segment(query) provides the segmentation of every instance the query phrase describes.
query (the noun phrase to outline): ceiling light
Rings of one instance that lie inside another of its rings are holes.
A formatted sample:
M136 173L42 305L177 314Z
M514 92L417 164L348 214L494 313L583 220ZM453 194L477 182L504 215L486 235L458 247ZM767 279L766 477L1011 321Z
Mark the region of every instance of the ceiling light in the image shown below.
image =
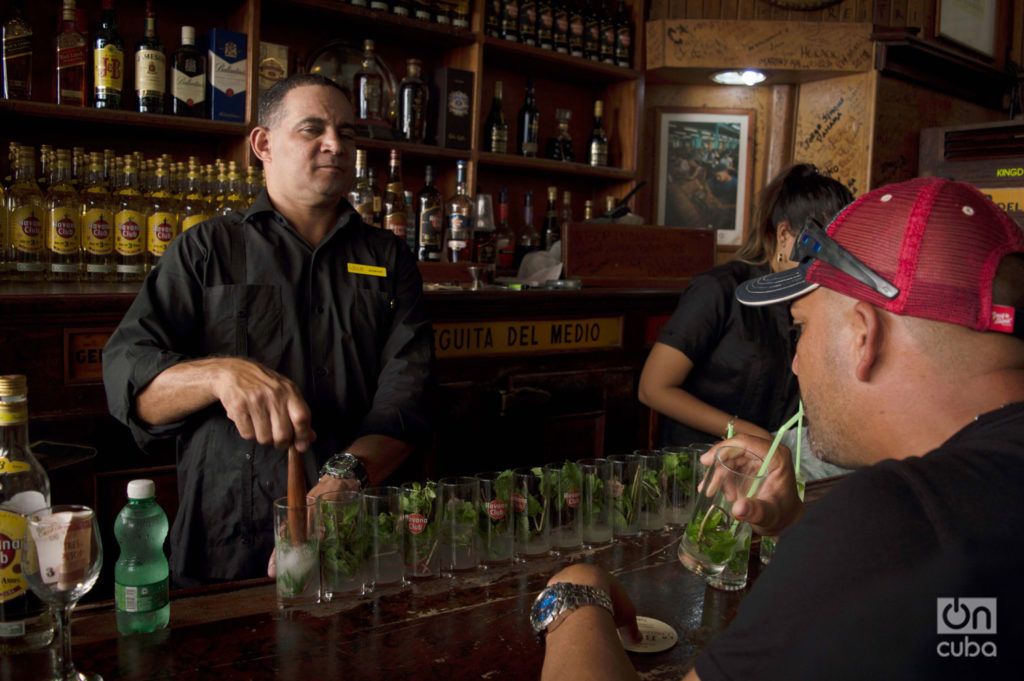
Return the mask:
M766 75L762 72L754 70L746 70L744 71L724 71L713 74L710 78L717 83L727 85L743 85L752 86L766 81Z

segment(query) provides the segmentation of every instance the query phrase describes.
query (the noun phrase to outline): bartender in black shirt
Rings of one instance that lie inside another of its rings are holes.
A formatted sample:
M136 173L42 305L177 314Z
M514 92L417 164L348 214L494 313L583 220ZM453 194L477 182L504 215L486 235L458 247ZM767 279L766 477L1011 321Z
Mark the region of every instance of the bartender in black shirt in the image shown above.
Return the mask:
M158 438L176 437L180 506L171 533L171 569L177 583L259 577L273 548L272 501L286 494L287 449L293 446L304 453L310 494L380 482L392 474L429 431L426 398L432 360L432 331L424 310L421 278L409 248L393 234L367 226L344 198L352 183L355 142L352 105L342 88L320 76L298 75L279 82L262 96L250 143L265 169L267 187L244 215L235 213L202 223L175 240L152 272L104 351L104 379L111 413L129 426L141 447Z

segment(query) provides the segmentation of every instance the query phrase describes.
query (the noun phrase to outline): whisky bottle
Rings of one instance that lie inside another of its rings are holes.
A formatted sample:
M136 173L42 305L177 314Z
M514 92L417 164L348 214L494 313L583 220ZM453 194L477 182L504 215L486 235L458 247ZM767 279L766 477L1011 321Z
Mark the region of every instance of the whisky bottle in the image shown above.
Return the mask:
M13 99L30 100L32 92L32 38L33 34L31 26L24 18L24 0L14 0L11 7L11 12L2 27L2 72L3 88L2 95L4 99Z
M536 157L538 150L539 128L539 112L536 106L535 88L533 78L527 80L525 101L519 112L518 119L519 126L518 151L520 155L527 157Z
M383 228L395 234L403 243L406 239L407 222L406 209L404 203L404 191L402 187L400 153L397 149L390 149L389 170L383 203L384 216L383 221Z
M46 269L44 231L44 198L35 177L34 153L31 147L20 147L13 184L9 193L9 231L12 244L10 270L18 280L42 280Z
M478 194L476 198L476 211L473 221L473 232L472 243L473 261L487 266L488 278L492 277L494 266L496 262L496 228L493 212L489 205L491 197L488 195Z
M617 200L615 196L611 195L605 195L605 211L604 216L609 218L613 218L613 214Z
M69 151L61 148L57 153L57 161L55 179L46 197L46 223L49 267L48 278L53 281L75 281L79 278L82 262L81 205L78 195L71 182L71 164Z
M503 114L503 87L501 81L495 81L492 105L485 124L483 146L484 150L493 153L505 154L508 150L508 125Z
M417 259L422 262L440 262L442 249L441 245L444 229L444 221L442 197L440 193L434 186L434 167L428 164L425 168L425 185L417 196L418 216L418 236Z
M86 106L86 38L76 30L75 0L63 0L62 19L62 27L55 40L56 62L55 92L56 103L61 105Z
M373 220L371 224L375 227L379 228L383 228L383 194L377 182L377 169L371 166L368 170L368 181L373 197Z
M512 270L515 264L515 250L516 244L515 235L509 224L509 206L508 191L507 187L502 187L499 193L497 221L494 238L497 270L503 272L508 272Z
M349 193L348 199L353 208L360 216L365 224L373 227L374 221L373 193L368 182L367 167L367 152L362 149L356 149L355 180L353 188Z
M112 197L105 184L103 176L103 164L99 153L93 152L90 156L87 178L84 189L80 195L82 204L82 219L84 278L90 281L111 281L114 270L113 254L114 250L114 206Z
M469 0L455 0L452 15L452 26L461 29L469 29L470 25L470 17Z
M172 113L180 116L200 118L206 118L205 100L207 85L206 57L195 46L195 28L191 26L181 26L181 45L172 57L171 78L172 100Z
M600 40L601 8L597 2L584 2L583 14L584 20L584 57L591 60L599 61L600 57Z
M631 53L633 38L633 24L631 16L626 7L624 0L619 0L615 24L615 64L624 68L631 68L632 64Z
M542 237L542 248L546 250L550 248L561 239L561 225L558 217L557 208L557 189L554 185L547 188L547 196L548 202L545 216L544 229Z
M507 0L504 3L501 22L501 37L506 40L514 42L519 42L519 0Z
M519 7L518 17L519 25L519 41L526 45L537 46L537 4L535 0L519 0Z
M563 192L562 210L560 217L560 223L563 227L571 223L573 219L572 216L572 207L571 192L567 190Z
M157 36L152 0L147 0L144 24L144 35L137 45L134 57L135 69L135 89L137 100L137 111L144 113L153 113L162 114L164 110L164 101L166 90L166 60L163 46Z
M539 0L537 3L537 44L543 49L554 50L554 4L552 0Z
M133 158L129 156L124 159L122 177L119 188L115 194L117 212L115 216L115 273L117 281L125 282L141 280L145 274L146 246L146 211L138 184L138 169Z
M196 162L190 159L181 206L181 227L182 233L208 219L213 215L205 198L202 186L202 177Z
M418 247L418 236L416 227L417 221L416 201L414 193L408 189L404 189L404 203L406 210L406 244L412 254L416 255Z
M363 57L359 71L355 74L353 91L356 98L356 117L362 122L383 120L383 79L376 64L374 52L374 41L365 39Z
M501 38L501 27L503 8L503 4L502 0L490 0L486 3L485 24L485 34L490 37Z
M524 198L524 221L522 230L518 238L515 251L515 267L518 268L521 264L525 256L532 252L537 251L540 247L540 236L534 224L533 201L533 192L529 189Z
M399 139L421 143L425 140L428 99L428 91L421 78L421 61L417 59L407 59L407 71L399 86L398 99L398 118L397 123Z
M588 145L588 161L591 166L608 166L608 143L607 136L603 127L603 101L597 100L594 106L594 125Z
M3 484L0 488L0 535L3 539L3 560L0 564L0 582L4 587L0 602L0 655L5 656L47 646L53 638L53 621L48 608L28 587L21 566L23 545L21 540L26 530L25 515L50 505L49 481L45 471L33 455L29 446L27 395L27 382L24 375L0 375L0 465L3 471Z
M392 6L391 10L394 15L405 17L410 17L410 6L408 0L392 0Z
M103 0L100 26L93 39L93 107L98 108L117 109L121 108L124 74L124 45L118 29L112 0Z
M170 191L168 173L163 159L157 159L153 187L146 219L147 228L146 232L147 248L146 266L148 271L157 265L170 243L179 234L178 205Z
M569 52L572 57L584 57L584 37L586 30L586 17L584 12L583 3L579 0L566 0L571 3L569 17Z
M575 160L572 137L569 132L569 125L571 118L571 111L566 109L556 109L557 130L555 136L549 139L546 150L547 157L551 159L571 162Z
M601 6L600 27L600 42L599 47L600 61L607 64L614 65L615 61L616 33L616 22L617 16L612 14L609 8L603 2Z
M445 238L445 261L453 263L471 262L473 258L472 247L473 230L472 219L473 208L471 199L467 194L467 162L461 159L457 164L456 189L454 195L447 201L447 210L448 222Z
M561 54L569 54L570 13L568 0L554 0L554 4L553 13L554 17L553 30L553 41L555 51Z

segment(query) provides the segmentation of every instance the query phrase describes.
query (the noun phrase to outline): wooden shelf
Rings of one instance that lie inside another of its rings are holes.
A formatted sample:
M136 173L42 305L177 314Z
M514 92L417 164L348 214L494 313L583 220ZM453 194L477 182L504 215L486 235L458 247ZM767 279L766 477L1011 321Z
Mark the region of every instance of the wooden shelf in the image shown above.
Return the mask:
M486 35L483 39L486 68L488 61L492 59L496 65L520 70L525 69L536 70L545 77L560 78L569 78L598 84L640 80L643 76L642 71L614 66L582 58L573 57L548 50L491 37Z
M388 40L418 38L423 40L423 45L444 48L471 45L477 41L477 35L469 29L461 29L423 21L411 17L407 18L384 12L350 5L341 0L272 0L268 4L284 7L315 9L344 21L343 27L345 35L351 35L354 29L368 33L367 37L377 37Z
M21 117L25 119L44 119L50 121L62 121L109 126L126 126L138 129L156 129L184 134L228 138L245 136L247 132L246 124L166 115L146 114L124 110L97 109L89 107L63 106L49 103L13 100L0 100L0 117Z
M401 152L403 157L424 158L428 159L433 158L460 159L470 160L471 154L470 150L462 150L445 148L433 145L399 141L393 141L361 137L356 140L356 147L361 149L387 151L391 149L397 149Z
M606 167L594 167L586 164L571 162L566 162L537 158L530 158L509 154L497 154L486 152L479 152L478 159L480 167L503 168L522 170L531 170L544 173L620 181L626 181L633 180L635 175L633 171L620 168Z

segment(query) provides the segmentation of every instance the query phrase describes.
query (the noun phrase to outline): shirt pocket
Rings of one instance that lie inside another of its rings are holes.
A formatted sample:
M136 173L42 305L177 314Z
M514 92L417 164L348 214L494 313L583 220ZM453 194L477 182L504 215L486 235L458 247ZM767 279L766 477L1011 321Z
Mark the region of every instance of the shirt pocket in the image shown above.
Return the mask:
M244 357L257 361L275 370L283 352L283 327L281 290L279 286L263 285L227 285L204 288L204 319L203 338L205 354Z
M378 342L382 343L387 339L394 315L395 300L387 291L355 287L352 288L354 303L348 331L351 336L361 335L362 329L369 329Z

